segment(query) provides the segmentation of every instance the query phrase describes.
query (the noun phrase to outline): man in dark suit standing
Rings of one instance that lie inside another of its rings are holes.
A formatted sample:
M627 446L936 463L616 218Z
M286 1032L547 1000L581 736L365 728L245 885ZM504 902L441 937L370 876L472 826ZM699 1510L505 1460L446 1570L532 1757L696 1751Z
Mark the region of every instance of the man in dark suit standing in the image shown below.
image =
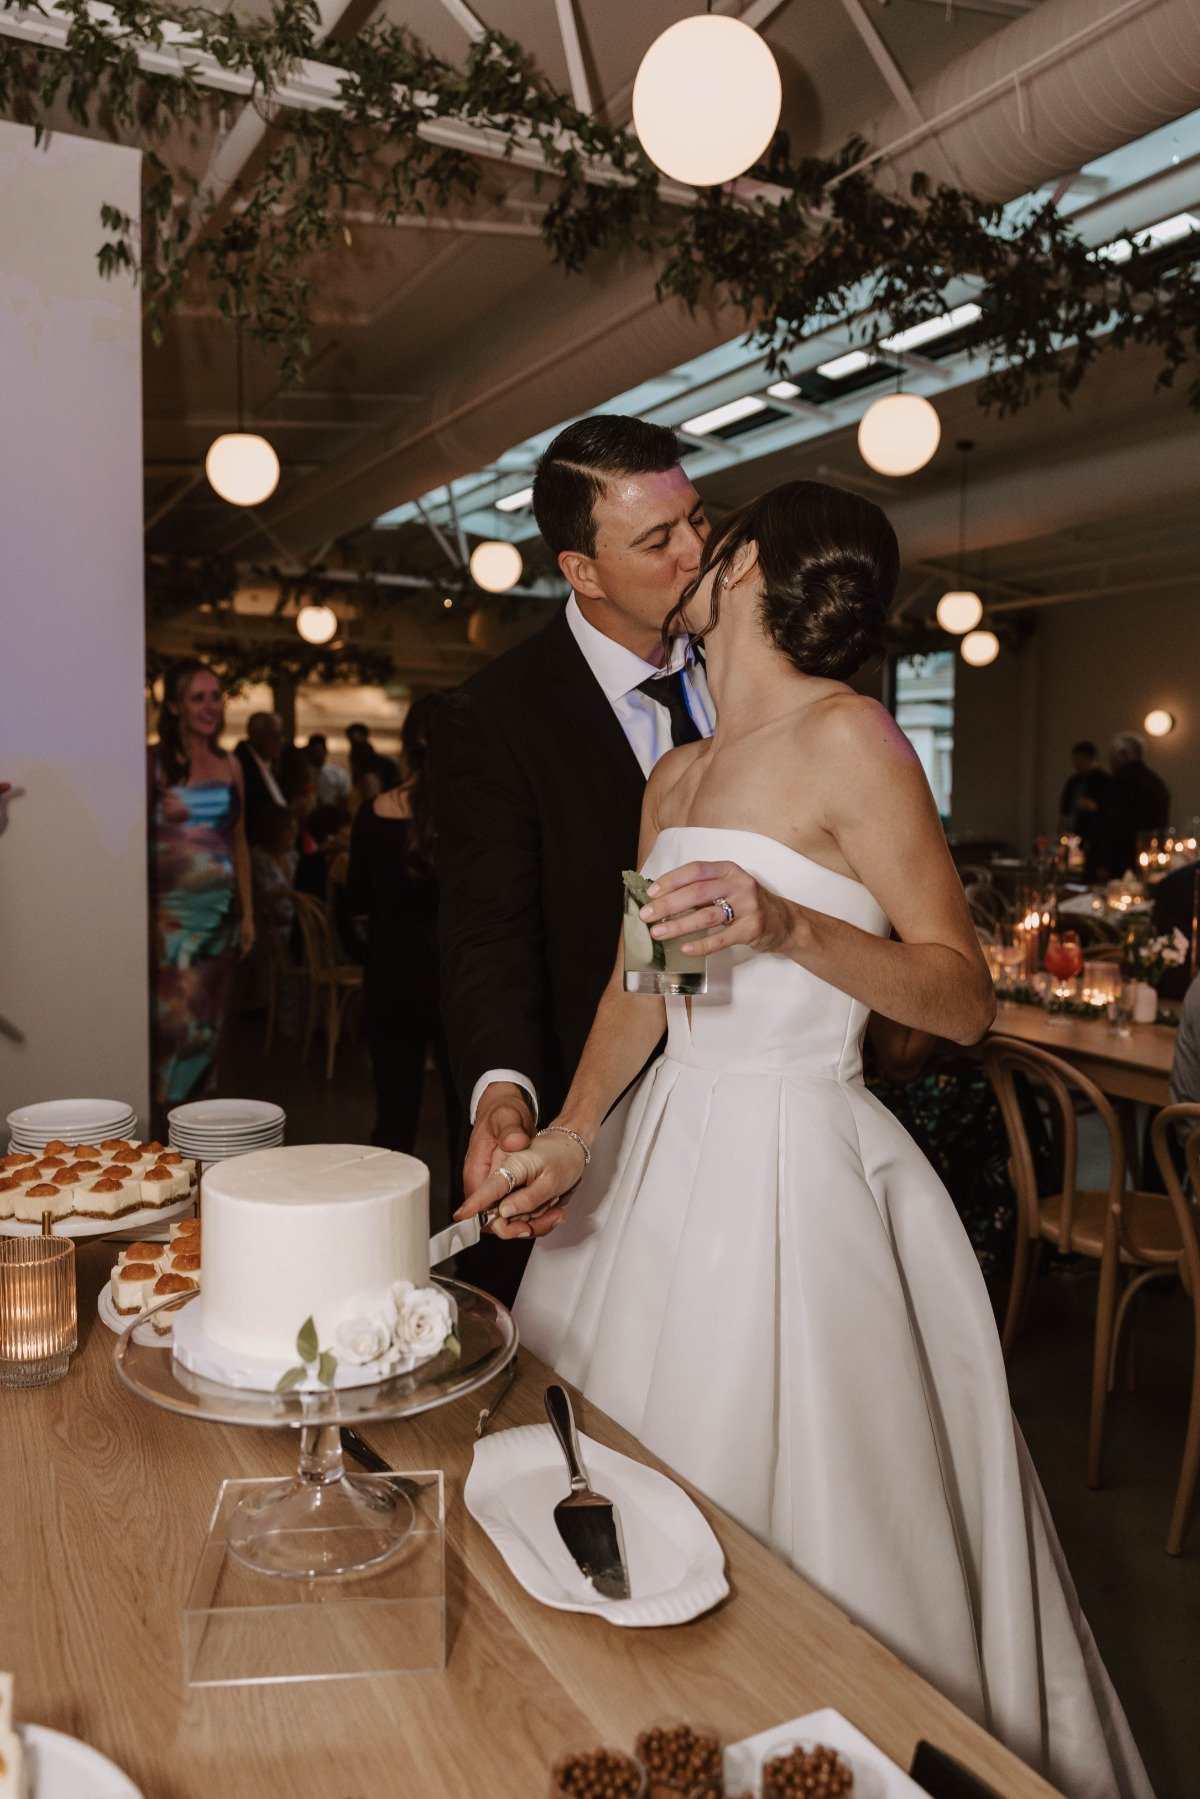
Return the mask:
M1135 732L1124 732L1114 737L1110 751L1111 780L1095 851L1097 871L1114 879L1137 867L1138 838L1145 834L1165 831L1170 821L1170 792L1164 780L1144 762L1144 740Z
M443 1012L456 1082L472 1126L463 1172L468 1197L489 1173L493 1152L527 1147L539 1116L553 1116L561 1105L617 954L622 914L621 871L636 859L642 794L649 771L666 749L711 733L715 721L702 666L685 635L663 650L662 623L696 573L708 527L699 495L680 466L673 432L635 419L605 415L578 421L558 435L539 462L532 498L538 526L573 592L565 607L543 630L478 673L445 701L435 718L432 759L440 897ZM531 1246L496 1235L462 1258L464 1276L509 1301L514 1297ZM529 1228L501 1226L511 1239Z
M282 721L277 713L259 712L248 717L246 739L237 745L235 753L241 763L243 774L245 821L247 838L253 844L257 838L257 826L264 812L287 804L278 780L279 762L284 742Z

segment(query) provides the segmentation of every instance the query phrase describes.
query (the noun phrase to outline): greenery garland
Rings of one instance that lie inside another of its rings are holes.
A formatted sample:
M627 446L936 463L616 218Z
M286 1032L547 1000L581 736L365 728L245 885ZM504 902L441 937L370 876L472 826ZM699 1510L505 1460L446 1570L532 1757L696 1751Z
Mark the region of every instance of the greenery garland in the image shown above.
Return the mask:
M857 336L869 342L942 313L947 283L966 276L983 311L977 334L988 359L980 403L1009 413L1049 386L1067 399L1101 349L1135 343L1158 349L1162 385L1200 352L1197 252L1176 248L1173 266L1142 250L1120 263L1100 262L1050 203L1007 217L1003 208L917 176L907 199L888 196L855 166L864 146L852 142L838 157L791 160L780 138L762 174L784 192L777 202L746 200L724 190L702 190L692 208L671 207L658 194L658 175L631 134L583 114L534 71L518 46L494 31L472 45L462 71L428 54L404 28L379 19L345 40L321 41L314 0L275 0L265 22L157 0L112 0L103 28L83 0L58 0L55 14L71 20L64 50L0 40L0 110L45 129L56 103L89 129L104 121L145 145L147 172L139 243L131 220L113 207L102 209L109 236L98 255L103 273L132 270L142 282L154 334L188 281L210 287L222 312L280 351L286 378L299 379L309 347L312 261L341 236L347 211L365 209L384 222L469 201L481 189L482 165L471 153L426 142L419 129L432 120L460 119L499 132L510 147L537 145L555 180L540 225L552 259L575 271L599 250L629 245L664 260L658 289L694 305L713 293L736 308L776 373L805 336L858 310L870 325ZM264 163L232 207L210 204L194 177L170 166L164 148L188 126L214 122L219 102L191 73L162 77L139 68L138 51L163 47L180 30L227 69L253 78L252 101L272 120ZM341 70L340 109L305 110L272 104L278 88L306 58ZM605 158L616 179L587 181L588 162ZM1200 406L1200 376L1189 397Z

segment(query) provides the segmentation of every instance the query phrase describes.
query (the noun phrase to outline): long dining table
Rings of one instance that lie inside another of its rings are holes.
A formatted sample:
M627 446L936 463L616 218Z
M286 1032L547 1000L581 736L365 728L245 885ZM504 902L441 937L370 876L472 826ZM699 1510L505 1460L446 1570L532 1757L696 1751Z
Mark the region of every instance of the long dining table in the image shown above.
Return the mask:
M989 1035L1003 1035L1046 1050L1076 1066L1110 1097L1160 1107L1170 1104L1169 1079L1176 1037L1176 1027L1166 1024L1134 1024L1121 1036L1105 1020L1062 1015L1050 1016L1043 1008L1002 1000Z
M834 1706L906 1770L922 1737L954 1757L1007 1799L1049 1799L1052 1789L733 1520L693 1492L725 1551L731 1594L719 1607L688 1624L664 1629L617 1629L595 1617L546 1609L525 1592L462 1504L483 1393L401 1423L373 1425L366 1434L379 1452L398 1468L443 1468L446 1477L447 1659L442 1673L247 1687L187 1688L181 1674L180 1611L222 1478L285 1475L295 1468L293 1433L203 1424L146 1406L119 1384L111 1361L115 1339L96 1316L96 1295L114 1260L115 1247L92 1241L77 1247L80 1342L66 1379L41 1389L0 1389L0 1667L16 1672L16 1716L81 1737L121 1766L148 1799L536 1799L544 1799L559 1754L604 1743L629 1749L639 1729L670 1716L705 1721L729 1742L823 1707ZM518 1381L496 1410L494 1429L542 1421L547 1369L521 1350ZM579 1403L581 1426L601 1442L655 1466L654 1458L596 1408Z

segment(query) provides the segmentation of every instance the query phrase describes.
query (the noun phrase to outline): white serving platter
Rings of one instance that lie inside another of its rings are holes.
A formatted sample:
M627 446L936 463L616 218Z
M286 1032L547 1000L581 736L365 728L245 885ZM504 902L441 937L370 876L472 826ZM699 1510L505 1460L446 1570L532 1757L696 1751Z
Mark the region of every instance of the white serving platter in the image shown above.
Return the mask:
M97 1237L127 1236L130 1242L146 1234L143 1228L166 1224L190 1210L195 1202L195 1191L165 1206L145 1206L113 1218L92 1218L75 1215L54 1220L52 1229L54 1236L79 1240ZM0 1235L15 1236L41 1236L41 1223L9 1218L0 1221Z
M106 1282L98 1294L97 1311L101 1322L116 1335L122 1335L134 1321L135 1314L123 1315L118 1311L112 1297L110 1285ZM172 1333L160 1334L148 1323L138 1326L134 1333L134 1341L140 1345L158 1347L169 1351L172 1346Z
M829 1707L801 1717L725 1748L724 1769L726 1789L733 1794L747 1793L761 1799L763 1763L773 1755L799 1743L809 1750L818 1743L835 1748L854 1776L853 1799L928 1799L924 1791L868 1738L837 1711Z
M593 1488L612 1500L619 1514L631 1590L629 1600L605 1600L595 1593L564 1546L553 1521L553 1507L570 1487L562 1454L549 1424L510 1428L477 1440L464 1494L467 1509L487 1533L516 1579L534 1598L552 1608L590 1613L615 1626L658 1627L681 1624L711 1609L729 1594L723 1551L705 1518L681 1487L661 1473L580 1434L581 1454Z
M47 1727L27 1724L19 1727L31 1773L31 1799L143 1799L142 1793L117 1766L86 1743Z

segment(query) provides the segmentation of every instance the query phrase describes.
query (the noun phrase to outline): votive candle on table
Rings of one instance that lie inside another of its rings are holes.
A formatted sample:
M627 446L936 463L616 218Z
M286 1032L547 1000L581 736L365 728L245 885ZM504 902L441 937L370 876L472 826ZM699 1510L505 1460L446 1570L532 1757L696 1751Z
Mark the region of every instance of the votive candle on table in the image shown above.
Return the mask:
M74 1243L68 1239L47 1236L0 1238L0 1383L12 1386L43 1385L63 1377L77 1343L76 1277Z

